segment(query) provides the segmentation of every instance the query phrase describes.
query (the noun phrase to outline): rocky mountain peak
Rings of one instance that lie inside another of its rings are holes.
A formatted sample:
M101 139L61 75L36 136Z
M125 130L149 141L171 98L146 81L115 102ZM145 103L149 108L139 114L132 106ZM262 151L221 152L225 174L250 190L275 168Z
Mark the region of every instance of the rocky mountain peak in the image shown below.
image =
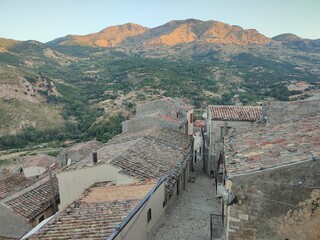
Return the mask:
M195 19L187 19L185 20L173 20L161 26L150 29L134 23L128 23L121 25L108 27L97 33L90 34L83 36L72 35L52 41L51 43L59 45L82 45L108 48L109 47L116 47L125 42L125 47L140 46L155 46L159 45L164 46L171 46L179 44L190 44L199 42L204 43L227 44L245 45L252 44L267 44L274 41L274 40L268 38L254 29L244 29L238 26L234 26L224 23L216 21L203 21Z

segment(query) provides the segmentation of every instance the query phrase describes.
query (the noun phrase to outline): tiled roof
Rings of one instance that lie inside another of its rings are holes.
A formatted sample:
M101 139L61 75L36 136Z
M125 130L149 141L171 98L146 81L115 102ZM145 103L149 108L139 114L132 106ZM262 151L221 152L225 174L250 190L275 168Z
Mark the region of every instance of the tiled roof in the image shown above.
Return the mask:
M211 120L215 120L240 121L256 121L260 119L261 119L262 113L262 107L256 106L219 106L211 105L213 106L209 106L211 116Z
M117 227L153 187L156 183L143 184L117 185L111 186L107 184L104 186L93 186L86 191L79 200L77 200L68 207L53 220L45 226L34 236L30 239L106 239L115 231Z
M307 116L297 121L293 121L270 126L265 126L259 125L255 126L250 129L234 129L229 133L226 144L226 168L229 175L250 172L307 160L316 159L320 159L320 114L315 114L317 115Z
M40 185L35 187L16 197L6 202L5 201L5 205L13 210L17 213L25 217L26 219L31 220L46 209L51 206L52 202L52 195L49 180ZM59 198L58 180L55 176L53 179L55 196L56 200Z
M50 165L55 162L57 162L57 158L48 155L42 154L38 154L40 155L31 155L22 157L23 167L25 168L35 166L47 168L48 164L50 164Z
M194 122L194 126L199 127L204 127L205 125L205 121L203 120L197 120Z
M99 148L102 144L101 142L94 140L91 141L78 143L67 149L66 149L61 153L58 155L62 155L68 152L71 152L80 151L85 154L89 154L91 153L93 149L95 149Z
M167 190L170 191L177 178L181 173L181 169L186 162L190 153L189 150L191 137L180 132L161 127L157 127L142 138L126 151L118 155L110 161L110 164L122 168L121 173L144 180L151 179L157 179L164 175L166 176L166 181L165 185ZM118 141L122 141L119 135ZM126 137L125 133L122 137Z
M16 174L13 174L6 178L0 180L0 199L6 198L7 197L33 184L34 182L34 180L29 179L24 177L24 176Z
M184 134L180 132L158 126L134 132L126 132L115 137L97 151L98 159L98 164L103 164L107 163L122 168L121 173L137 178L141 180L156 179L160 178L163 174L167 176L166 184L167 190L171 190L176 178L181 173L181 168L185 163L190 153L190 146L192 137ZM92 166L92 156L88 156L80 161L66 168L67 171L84 167Z

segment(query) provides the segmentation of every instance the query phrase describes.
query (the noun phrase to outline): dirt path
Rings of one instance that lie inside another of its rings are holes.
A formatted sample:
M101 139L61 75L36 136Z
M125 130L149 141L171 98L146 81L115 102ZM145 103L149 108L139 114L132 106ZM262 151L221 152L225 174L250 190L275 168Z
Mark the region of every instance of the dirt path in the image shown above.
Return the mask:
M213 179L206 176L201 170L201 166L199 165L195 167L197 176L194 183L189 183L187 188L177 199L165 217L164 222L159 228L152 239L157 240L210 240L210 213L221 213L220 199L216 199L213 184ZM224 239L221 235L221 233L215 232L215 239Z

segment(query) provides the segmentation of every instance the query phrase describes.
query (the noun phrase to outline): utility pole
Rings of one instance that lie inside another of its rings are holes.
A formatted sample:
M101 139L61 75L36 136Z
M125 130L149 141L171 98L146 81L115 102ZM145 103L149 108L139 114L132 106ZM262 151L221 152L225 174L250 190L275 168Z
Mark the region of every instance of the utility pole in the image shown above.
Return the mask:
M50 163L48 168L49 170L49 179L50 185L52 196L53 212L54 215L57 211L56 200L55 202L54 186L52 177L52 173L51 166Z

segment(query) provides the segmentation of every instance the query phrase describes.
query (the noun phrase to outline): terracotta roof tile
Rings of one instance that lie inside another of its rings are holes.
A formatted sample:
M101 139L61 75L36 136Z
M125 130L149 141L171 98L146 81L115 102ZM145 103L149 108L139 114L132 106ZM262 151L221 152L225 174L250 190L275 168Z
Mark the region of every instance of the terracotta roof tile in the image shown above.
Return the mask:
M52 202L52 195L49 180L38 186L36 186L28 191L4 203L7 206L19 214L25 217L26 219L31 220L46 209L51 206ZM58 199L59 197L58 181L56 177L53 178L54 186L55 198Z
M134 132L126 132L117 136L109 141L109 142L97 150L98 158L98 164L109 164L122 168L121 173L137 178L141 180L157 179L164 175L167 175L166 186L167 190L170 191L178 176L190 153L190 146L192 137L184 134L180 132L158 126ZM93 166L92 161L92 156L89 156L74 164L64 170L71 170L80 168Z
M136 184L112 186L107 185L102 187L94 186L85 191L81 198L70 205L52 221L46 225L35 235L30 239L106 239L115 231L117 227L152 188L155 183L150 183L146 184Z
M226 147L226 167L229 175L255 171L307 160L320 158L320 114L304 117L297 121L286 122L277 125L269 126L256 125L249 129L237 128L239 129L234 129L229 133L225 147Z
M211 120L215 120L240 121L256 121L260 119L261 119L262 113L262 108L258 106L219 106L211 105L213 106L209 106L211 116Z
M21 175L15 174L13 174L6 178L0 180L0 199L3 199L27 187L33 184L35 181L31 179L29 179Z
M194 122L194 126L199 127L204 127L205 125L205 121L203 120L197 120Z
M91 141L78 143L69 148L66 149L62 151L59 155L60 156L65 154L69 152L76 152L80 151L82 153L86 155L91 153L93 149L95 149L99 148L102 144L101 142L94 140Z

